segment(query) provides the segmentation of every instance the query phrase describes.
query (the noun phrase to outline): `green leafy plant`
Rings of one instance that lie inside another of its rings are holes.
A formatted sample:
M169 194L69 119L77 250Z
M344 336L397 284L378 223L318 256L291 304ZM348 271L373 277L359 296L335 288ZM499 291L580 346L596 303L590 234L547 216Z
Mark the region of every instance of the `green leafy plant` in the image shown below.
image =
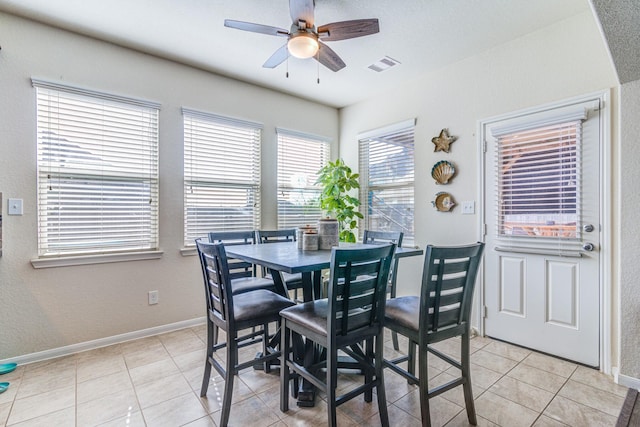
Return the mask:
M357 226L357 218L363 219L363 216L357 209L360 204L359 199L350 195L349 192L360 187L358 180L359 174L353 173L350 167L346 165L342 159L339 159L334 162L330 162L318 171L319 175L316 184L322 185L322 192L320 196L320 205L323 211L328 215L336 218L339 224L340 233L339 235L340 241L347 242L356 242L356 236L353 231Z

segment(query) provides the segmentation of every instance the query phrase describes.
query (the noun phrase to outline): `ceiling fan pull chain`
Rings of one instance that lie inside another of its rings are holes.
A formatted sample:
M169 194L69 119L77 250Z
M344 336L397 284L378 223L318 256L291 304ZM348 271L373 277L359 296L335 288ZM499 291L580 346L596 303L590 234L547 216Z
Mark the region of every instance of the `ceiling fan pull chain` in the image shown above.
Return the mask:
M319 50L316 54L316 59L317 59L316 63L317 67L317 84L320 84L319 73L320 66L319 57Z
M289 78L289 67L288 69L289 63L289 55L287 55L286 66L286 78Z

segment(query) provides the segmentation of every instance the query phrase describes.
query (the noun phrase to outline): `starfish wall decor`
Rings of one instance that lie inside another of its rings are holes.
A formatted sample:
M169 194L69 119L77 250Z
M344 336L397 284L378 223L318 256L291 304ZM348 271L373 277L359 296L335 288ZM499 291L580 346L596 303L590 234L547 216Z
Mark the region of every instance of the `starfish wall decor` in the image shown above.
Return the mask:
M442 129L438 137L431 138L435 146L434 152L441 151L445 151L443 152L449 153L450 148L450 144L452 144L458 137L448 135L448 129L444 128L446 129Z

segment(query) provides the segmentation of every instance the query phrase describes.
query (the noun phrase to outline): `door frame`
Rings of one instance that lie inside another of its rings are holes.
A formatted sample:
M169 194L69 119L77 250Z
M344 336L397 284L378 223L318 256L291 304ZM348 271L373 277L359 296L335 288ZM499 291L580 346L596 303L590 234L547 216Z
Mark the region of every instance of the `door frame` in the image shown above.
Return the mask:
M613 302L612 295L612 286L613 282L612 271L612 209L613 193L611 185L613 180L611 174L612 169L611 156L611 118L612 114L610 90L602 90L584 95L541 105L479 120L477 124L478 172L478 192L481 202L478 218L478 234L481 240L485 242L487 217L489 213L487 207L487 195L485 191L486 181L486 152L487 130L488 126L496 122L525 116L539 112L568 105L591 100L598 100L601 106L600 127L599 167L600 171L600 207L599 211L600 219L600 255L599 259L600 307L600 317L599 321L600 333L599 345L600 361L600 371L609 375L612 369L612 338L613 312L619 312L619 301ZM485 336L485 321L486 291L485 270L481 267L478 278L480 283L474 304L474 322L478 327L478 331L481 336Z

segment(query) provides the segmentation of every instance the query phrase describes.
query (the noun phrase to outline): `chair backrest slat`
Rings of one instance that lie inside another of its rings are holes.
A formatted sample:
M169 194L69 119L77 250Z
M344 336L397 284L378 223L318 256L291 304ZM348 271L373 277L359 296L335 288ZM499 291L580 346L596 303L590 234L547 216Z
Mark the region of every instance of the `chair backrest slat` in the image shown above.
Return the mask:
M425 257L421 293L420 323L428 326L422 330L428 334L435 333L441 330L463 325L468 321L478 268L484 247L484 244L480 242L472 245L456 247L436 247L428 244Z
M370 327L377 327L382 328L384 317L384 309L386 297L387 278L395 249L395 244L389 244L374 248L344 249L332 248L330 283L329 282L329 336L333 337L347 334L361 328Z

